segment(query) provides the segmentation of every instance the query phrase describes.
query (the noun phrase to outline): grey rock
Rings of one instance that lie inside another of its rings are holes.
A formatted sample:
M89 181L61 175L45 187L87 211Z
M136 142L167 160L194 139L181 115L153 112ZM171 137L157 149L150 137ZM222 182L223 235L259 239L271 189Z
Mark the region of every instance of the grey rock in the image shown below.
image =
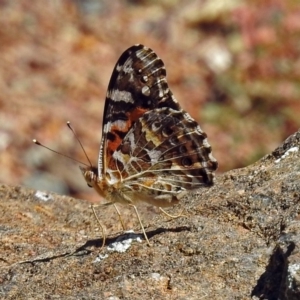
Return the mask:
M151 245L131 239L130 246L125 252L109 251L109 246L120 239L124 240L128 234L120 232L118 217L113 210L98 208L99 218L106 228L107 236L105 247L101 249L102 242L101 231L97 231L98 226L93 218L87 202L53 194L48 195L24 188L2 185L0 189L1 200L0 251L0 299L192 299L300 299L299 217L300 191L300 130L271 153L249 167L230 171L217 177L216 184L211 188L189 193L179 206L167 211L175 215L183 209L185 217L169 220L142 206L140 211ZM141 232L132 210L120 206L124 223L135 227L135 232Z

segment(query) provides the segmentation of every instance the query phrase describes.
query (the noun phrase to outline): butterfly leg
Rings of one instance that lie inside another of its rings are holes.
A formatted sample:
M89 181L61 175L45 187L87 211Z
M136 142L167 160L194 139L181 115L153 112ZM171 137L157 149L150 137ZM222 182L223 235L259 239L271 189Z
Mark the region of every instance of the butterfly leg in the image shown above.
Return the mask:
M105 230L98 217L95 210L95 207L98 207L94 205L91 205L91 208L96 219L102 231L103 240L102 245L100 250L102 250L105 244L106 238Z
M187 216L183 214L184 210L183 208L182 212L178 215L172 215L168 213L160 207L159 206L160 211L164 213L166 215L172 219L174 219L182 217L187 217Z
M106 235L105 237L105 232L104 228L99 219L96 213L95 208L95 207L102 206L107 206L113 204L114 207L118 215L120 223L121 223L124 232L126 230L124 224L123 220L122 220L120 211L114 203L109 202L102 205L91 205L91 208L96 219L102 231L103 237L103 241L101 249L102 249L105 243Z
M118 215L120 223L121 223L123 230L124 232L126 230L122 219L121 217L121 213L120 212L115 204L113 204L114 207Z
M143 225L141 221L140 217L138 213L138 211L135 205L131 204L128 204L134 208L136 214L142 229L143 233L148 245L151 246L147 236Z

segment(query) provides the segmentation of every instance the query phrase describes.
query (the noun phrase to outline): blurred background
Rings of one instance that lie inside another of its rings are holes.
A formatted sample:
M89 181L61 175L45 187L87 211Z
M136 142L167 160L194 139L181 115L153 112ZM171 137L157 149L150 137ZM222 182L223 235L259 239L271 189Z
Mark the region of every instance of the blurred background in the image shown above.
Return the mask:
M133 44L140 43L152 48L162 59L166 66L170 88L183 107L196 119L207 134L215 156L219 162L219 173L249 165L271 151L300 127L300 2L295 0L255 0L251 1L233 0L181 0L143 1L77 0L53 1L1 0L0 8L0 182L15 185L23 185L41 190L47 190L95 201L100 199L93 190L88 188L76 163L37 146L32 143L33 138L56 150L82 161L87 162L79 145L66 125L66 120L71 122L92 161L96 166L101 135L102 118L106 89L114 66L121 53Z

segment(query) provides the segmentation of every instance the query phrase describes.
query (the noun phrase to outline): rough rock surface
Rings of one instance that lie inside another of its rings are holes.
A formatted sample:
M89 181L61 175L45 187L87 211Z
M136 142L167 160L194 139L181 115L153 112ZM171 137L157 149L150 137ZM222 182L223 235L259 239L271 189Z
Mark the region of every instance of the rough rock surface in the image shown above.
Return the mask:
M109 208L98 208L97 212L108 233L105 247L101 250L102 238L87 202L53 194L30 190L22 187L0 186L1 203L0 216L0 299L7 299L220 299L300 299L300 260L299 256L300 226L299 216L300 192L300 130L287 139L282 145L256 163L248 167L231 171L218 177L214 187L200 190L187 196L180 206L168 211L174 215L184 209L185 217L170 220L151 209L142 207L141 214L152 247L134 240L141 234L122 233L116 213ZM135 227L135 232L141 232L132 209L120 207L125 225ZM113 247L123 238L123 248ZM122 253L126 241L130 247ZM134 238L130 245L129 237Z

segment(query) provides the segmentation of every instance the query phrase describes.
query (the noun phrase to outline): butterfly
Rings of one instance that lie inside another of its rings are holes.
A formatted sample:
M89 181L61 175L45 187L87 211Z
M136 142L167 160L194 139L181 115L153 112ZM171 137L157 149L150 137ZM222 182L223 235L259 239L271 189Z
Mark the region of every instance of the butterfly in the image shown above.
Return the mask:
M207 137L198 124L187 112L182 109L170 90L166 78L166 70L163 62L152 49L139 44L131 47L124 52L115 65L108 87L105 103L101 141L98 164L98 168L92 167L81 167L82 173L88 185L96 190L99 195L107 200L109 204L128 204L134 207L139 218L136 208L137 202L144 202L159 207L165 207L172 206L180 201L187 191L213 185L214 179L214 172L217 168L218 164L212 153ZM140 222L146 239L149 242L141 221Z

